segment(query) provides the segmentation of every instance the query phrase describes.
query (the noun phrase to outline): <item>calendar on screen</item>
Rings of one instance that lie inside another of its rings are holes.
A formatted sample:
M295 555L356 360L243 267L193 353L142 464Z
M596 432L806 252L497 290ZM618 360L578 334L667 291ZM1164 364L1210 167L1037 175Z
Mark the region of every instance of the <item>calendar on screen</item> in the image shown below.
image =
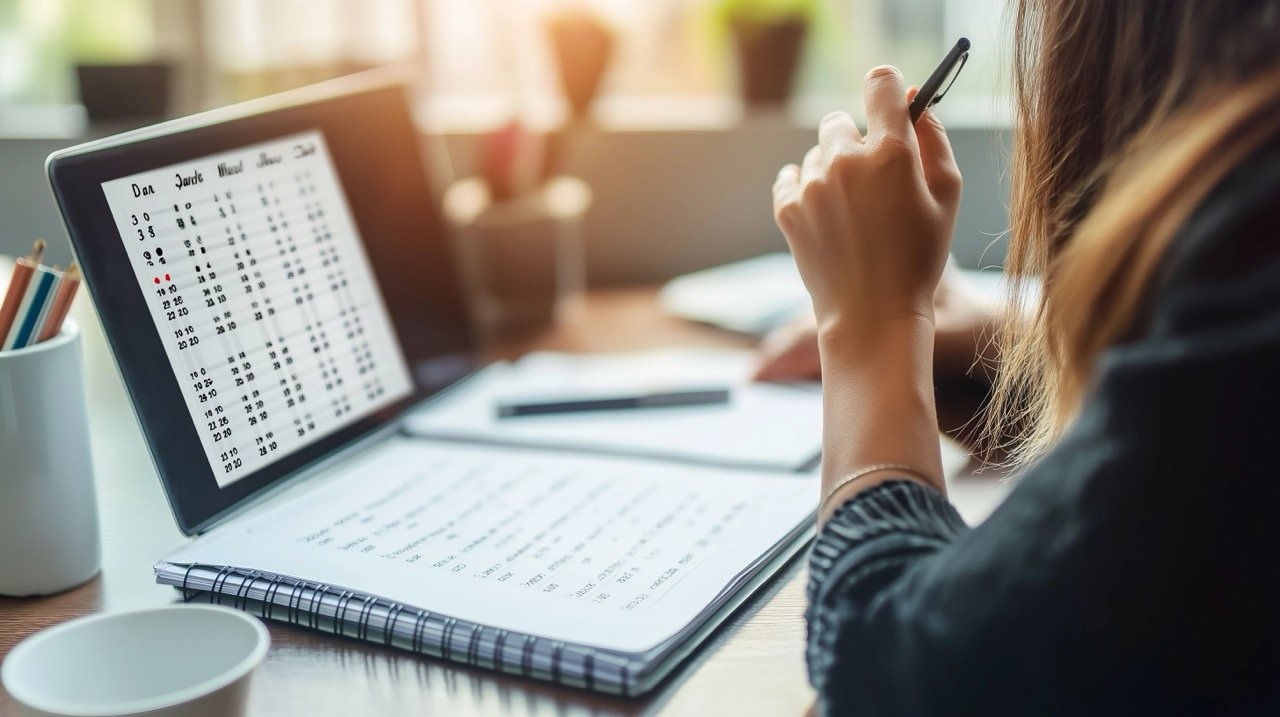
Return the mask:
M412 393L411 376L323 137L317 130L109 181L102 186L148 308L219 486L223 487Z

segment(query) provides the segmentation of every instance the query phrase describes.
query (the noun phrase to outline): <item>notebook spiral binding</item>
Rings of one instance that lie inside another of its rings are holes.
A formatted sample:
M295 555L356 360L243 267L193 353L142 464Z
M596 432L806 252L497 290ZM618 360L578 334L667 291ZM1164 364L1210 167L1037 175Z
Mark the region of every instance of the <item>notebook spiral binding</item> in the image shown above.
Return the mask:
M255 614L264 619L304 626L320 631L487 669L599 692L634 697L637 677L635 665L624 655L477 624L333 586L259 571L199 564L186 565L179 587L185 602L201 601L229 606Z

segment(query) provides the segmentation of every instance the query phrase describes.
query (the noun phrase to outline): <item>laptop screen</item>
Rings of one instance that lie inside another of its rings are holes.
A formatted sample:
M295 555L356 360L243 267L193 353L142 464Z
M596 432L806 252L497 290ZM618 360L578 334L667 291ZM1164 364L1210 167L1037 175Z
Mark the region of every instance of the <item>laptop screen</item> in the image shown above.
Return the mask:
M322 132L317 129L143 172L101 184L133 271L210 467L221 488L412 393L414 384Z
M380 430L394 428L403 412L447 387L474 368L476 355L466 296L429 174L433 144L414 125L407 89L399 77L375 72L158 125L61 151L48 160L50 183L154 463L180 529L196 532L263 490L328 460L340 459L353 443Z

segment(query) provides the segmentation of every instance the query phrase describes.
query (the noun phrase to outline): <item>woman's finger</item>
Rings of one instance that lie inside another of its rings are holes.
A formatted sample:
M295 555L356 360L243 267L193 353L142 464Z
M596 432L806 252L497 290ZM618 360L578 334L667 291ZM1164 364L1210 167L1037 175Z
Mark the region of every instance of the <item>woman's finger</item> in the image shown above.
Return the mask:
M824 171L823 159L821 146L816 145L806 153L801 166L800 184L802 188L823 175Z
M936 198L949 201L957 198L961 189L962 179L944 126L933 111L927 110L921 115L914 128L920 150L921 162L926 183Z
M896 139L911 146L915 143L915 133L911 130L911 126L908 106L903 101L905 89L900 71L893 66L883 65L868 71L865 80L865 93L868 122L868 133L867 140L874 143L886 139Z
M800 191L800 168L794 164L788 164L781 168L773 186L774 210L776 214L784 206L799 199Z
M817 343L815 338L813 348L797 346L788 347L777 353L760 357L753 373L752 380L756 381L781 383L799 381L808 381L820 378L821 372L820 357L816 347Z
M822 149L824 164L829 165L834 158L839 155L853 152L863 144L863 138L859 130L848 112L838 111L827 114L819 124L819 145Z

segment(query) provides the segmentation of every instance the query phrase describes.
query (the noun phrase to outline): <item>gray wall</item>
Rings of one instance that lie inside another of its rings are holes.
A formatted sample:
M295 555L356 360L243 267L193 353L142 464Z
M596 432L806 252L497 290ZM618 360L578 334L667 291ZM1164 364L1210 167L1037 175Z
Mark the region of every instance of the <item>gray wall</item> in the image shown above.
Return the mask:
M50 262L65 265L69 261L70 253L65 234L43 171L44 161L48 154L73 142L66 140L22 139L0 139L0 254L14 256L27 253L34 238L45 237L51 247L47 255Z
M749 121L741 126L723 130L584 131L567 142L564 166L568 172L584 177L593 187L595 199L586 230L591 281L596 285L662 280L684 272L785 248L785 242L772 221L769 191L778 167L798 160L815 140L815 131L773 121ZM949 131L966 184L954 247L961 264L970 268L999 265L1005 256L1002 243L987 248L1007 226L1004 135L1000 130L959 128ZM43 161L50 152L72 143L66 140L0 139L0 254L23 254L35 237L44 236L51 242L50 262L65 263L70 259L65 235L44 178ZM445 141L456 176L470 175L475 141L474 135L449 135Z
M582 177L593 187L594 198L586 233L591 278L598 283L648 281L785 248L785 241L772 220L770 189L779 168L787 162L797 162L816 141L816 131L769 121L754 121L730 130L671 130L609 133L588 130L566 143L565 168ZM1004 259L1004 243L993 244L1007 227L1006 133L996 129L950 129L954 151L967 183L958 221L954 249L961 264L969 268L999 266ZM455 135L447 143L457 173L469 174L474 138Z

